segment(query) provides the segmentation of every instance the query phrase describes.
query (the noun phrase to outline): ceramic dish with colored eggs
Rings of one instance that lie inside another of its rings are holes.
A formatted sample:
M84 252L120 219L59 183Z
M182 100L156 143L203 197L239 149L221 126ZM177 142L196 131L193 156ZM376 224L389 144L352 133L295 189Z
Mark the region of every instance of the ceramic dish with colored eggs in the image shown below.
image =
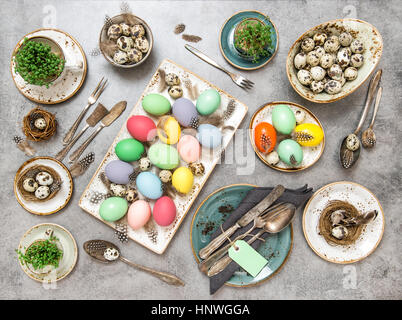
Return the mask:
M160 254L164 252L197 196L247 112L247 107L226 93L184 68L168 60L164 60L159 67L123 126L81 198L79 204L84 210L118 231L120 225L127 225L127 237Z
M289 102L272 102L266 104L256 111L250 122L250 138L254 149L259 158L266 164L272 168L280 171L293 172L306 169L314 164L320 157L324 151L325 143L325 137L322 125L316 117L307 109L297 104Z

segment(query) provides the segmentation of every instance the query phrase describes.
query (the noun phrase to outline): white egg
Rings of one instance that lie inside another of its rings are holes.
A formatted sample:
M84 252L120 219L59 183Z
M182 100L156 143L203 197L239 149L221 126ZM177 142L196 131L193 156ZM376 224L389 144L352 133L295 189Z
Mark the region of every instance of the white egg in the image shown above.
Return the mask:
M306 70L302 69L303 70L299 70L297 74L298 80L299 80L301 84L305 85L309 85L313 80L313 79L310 72Z
M276 165L279 161L279 156L277 152L275 151L273 151L269 153L266 158L267 162L271 165Z
M356 79L358 75L358 72L356 68L352 67L347 67L344 72L344 76L347 81L351 81Z
M114 62L116 62L118 64L123 64L129 61L128 58L128 56L126 52L119 50L114 54L113 58Z
M305 52L307 53L313 50L315 46L315 43L313 39L311 38L305 38L301 43L301 49Z
M317 93L315 94L322 92L324 89L324 83L321 81L312 81L311 85L310 83L310 89L314 92L312 93Z
M339 40L337 36L330 36L324 44L324 50L329 53L336 53L340 46Z
M354 54L351 56L350 63L350 64L352 67L359 68L363 65L364 61L364 59L363 55L359 54Z
M339 41L342 46L346 47L350 45L353 39L353 37L348 32L344 32L339 35Z
M35 191L38 187L38 183L32 178L28 178L23 181L23 188L28 192L35 192Z
M301 52L297 54L294 59L294 65L296 69L303 69L306 65L307 59L307 55L303 52Z
M334 62L334 58L331 54L327 53L325 53L320 59L320 64L322 68L326 69L332 66Z
M36 198L40 199L44 199L48 197L50 194L50 190L48 186L40 186L36 189L35 194Z
M350 55L348 49L350 48L343 48L339 50L337 54L337 62L341 68L344 68L348 66L350 62Z
M334 95L332 94L336 94L340 92L342 88L341 82L336 80L329 80L324 86L324 90L329 94Z
M357 39L354 39L350 45L350 48L353 53L357 53L360 54L364 52L364 46L363 42Z
M316 52L314 51L310 51L307 55L307 56L306 60L308 64L312 67L319 65L320 59Z
M325 53L325 51L323 47L321 46L316 46L314 49L314 50L319 58L321 58Z
M42 171L43 172L39 172L36 176L35 179L38 183L40 185L44 186L48 186L52 184L53 182L53 178L48 172Z
M302 110L296 110L295 113L296 122L297 124L301 124L305 119L306 115L306 112Z
M329 77L335 80L340 81L343 75L343 72L341 67L337 64L334 64L329 68L328 73Z
M313 80L318 81L322 80L325 76L326 74L326 72L323 68L319 66L316 66L311 68L310 72L312 76Z

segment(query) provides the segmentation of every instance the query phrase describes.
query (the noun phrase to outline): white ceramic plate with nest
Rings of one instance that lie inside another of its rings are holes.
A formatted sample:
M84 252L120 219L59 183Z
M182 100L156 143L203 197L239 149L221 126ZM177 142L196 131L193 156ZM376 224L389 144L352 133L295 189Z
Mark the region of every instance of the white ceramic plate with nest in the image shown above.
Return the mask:
M65 101L73 96L81 87L85 79L87 71L87 64L85 54L77 40L64 31L54 29L42 28L25 35L18 43L13 52L11 60L11 71L12 77L17 88L26 98L37 103L46 104L56 104ZM15 72L15 55L23 43L25 38L32 39L32 38L41 39L40 42L44 42L41 40L46 38L46 42L52 46L52 52L61 54L65 60L65 66L59 77L52 82L48 87L28 84L19 74Z
M366 81L379 63L383 47L383 40L378 30L370 24L364 21L356 19L338 19L326 22L311 28L299 37L292 46L289 51L286 62L286 67L287 75L291 85L299 95L308 100L318 103L330 103L342 99L355 91ZM294 67L294 59L296 55L300 50L301 41L308 37L310 37L319 32L324 32L330 35L338 35L343 32L348 32L356 39L360 40L364 45L365 50L362 54L364 59L364 64L358 70L358 75L355 80L346 82L339 93L331 95L323 91L319 93L313 93L308 86L305 86L298 81L297 74L298 70Z
M305 207L302 220L304 235L309 245L316 254L325 260L330 262L342 264L354 263L363 259L370 255L377 247L382 239L385 223L383 210L380 203L373 193L366 188L354 182L341 181L326 185L314 193ZM378 214L375 220L371 222L364 227L360 236L354 243L346 246L336 245L329 244L319 232L319 219L322 212L331 200L341 200L352 204L361 213L377 210Z
M18 202L24 209L31 213L38 215L49 215L59 211L65 207L71 198L73 189L73 181L70 172L62 163L51 157L36 157L28 160L19 168L16 174L14 182L14 192ZM55 170L60 176L62 181L61 188L55 196L50 200L41 202L27 201L23 199L17 187L17 181L20 174L27 169L36 165L41 165L49 167Z
M53 232L53 236L57 238L57 245L63 253L57 268L51 267L50 270L34 270L32 266L29 266L19 260L20 265L23 271L32 279L44 283L50 283L58 281L67 276L73 269L76 263L78 256L78 251L75 239L73 237L69 231L59 225L50 223L35 225L27 231L19 242L18 250L24 253L29 246L35 242L47 239L49 237L45 234L50 228Z

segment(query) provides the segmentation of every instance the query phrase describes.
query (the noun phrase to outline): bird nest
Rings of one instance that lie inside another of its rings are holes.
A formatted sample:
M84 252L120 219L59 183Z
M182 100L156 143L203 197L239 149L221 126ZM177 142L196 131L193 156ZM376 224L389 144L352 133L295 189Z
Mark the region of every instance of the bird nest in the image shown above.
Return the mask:
M55 115L47 111L42 109L38 106L30 111L23 119L23 131L26 136L28 140L35 141L44 141L49 139L55 134L57 126L57 122L55 118ZM42 129L37 128L35 125L35 121L41 118L45 120L46 126Z

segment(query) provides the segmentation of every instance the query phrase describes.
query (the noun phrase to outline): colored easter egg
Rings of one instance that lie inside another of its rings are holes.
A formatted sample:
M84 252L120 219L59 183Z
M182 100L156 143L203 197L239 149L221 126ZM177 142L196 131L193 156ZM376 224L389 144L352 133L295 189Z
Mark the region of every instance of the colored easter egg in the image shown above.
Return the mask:
M166 116L160 119L158 123L158 127L157 132L159 138L163 143L170 144L176 144L178 141L180 137L181 131L180 126L176 119L174 117Z
M176 208L175 204L172 199L166 196L163 196L156 201L153 207L153 210L152 214L155 221L158 225L163 226L167 226L171 224L175 219L176 215Z
M194 127L199 124L198 123L198 115L197 110L195 106L191 100L184 98L178 98L174 103L172 107L172 111L173 115L182 126L187 127Z
M255 144L258 150L264 154L267 154L271 152L274 148L276 144L276 141L277 137L276 132L273 126L269 123L265 122L261 122L256 126L254 130L254 134Z
M135 115L130 117L127 121L126 125L127 129L132 137L139 141L143 142L152 141L156 135L156 126L153 120L147 116L141 115Z
M128 139L121 140L116 146L115 148L115 152L119 159L123 161L130 162L140 159L145 150L143 144L137 140L132 138L128 138Z
M155 143L149 148L148 153L148 157L152 164L156 166L161 169L166 169L168 170L176 168L179 164L180 158L177 149L169 145L161 143Z
M272 123L276 130L280 133L285 134L289 134L292 132L296 125L296 119L294 114L290 107L286 105L276 105L272 111Z
M201 150L200 144L196 138L190 135L183 135L180 139L178 145L177 144L177 149L180 155L180 156L185 162L190 163L197 161L200 158Z
M324 133L320 126L310 123L304 123L295 127L294 132L294 137L299 144L303 146L306 146L311 147L316 146L320 144L324 137Z
M132 229L137 230L141 228L147 223L151 216L151 208L148 202L144 200L137 200L131 204L128 210L127 216L127 220L128 224Z
M197 111L202 115L209 115L216 111L219 107L221 102L221 98L219 93L214 89L208 89L201 93L197 100L196 105Z
M112 182L116 184L120 184L124 185L129 183L130 179L129 180L130 175L134 172L134 169L132 165L126 162L119 160L113 160L106 165L105 170L106 177Z
M174 172L172 176L172 184L175 189L179 192L185 194L187 194L192 188L194 178L192 173L190 169L186 167L178 167Z
M280 159L285 163L289 165L294 166L298 165L302 162L303 158L303 152L301 146L295 141L291 139L287 139L280 142L277 148L277 151Z
M153 115L159 116L165 114L170 111L171 107L170 101L167 98L160 94L155 93L151 93L149 94L143 98L142 102L142 106L145 111Z
M126 199L119 197L109 197L109 198L103 201L100 207L99 212L100 215L103 220L111 222L116 221L122 218L127 212L128 208L128 204L126 200Z
M155 200L161 197L163 193L162 188L162 184L159 178L153 173L148 171L146 172L142 172L137 176L136 181L136 185L138 190L141 194L147 198Z
M202 124L198 127L198 131L196 136L198 140L201 144L202 146L213 149L221 145L222 141L222 135L219 129L215 126L208 124Z

